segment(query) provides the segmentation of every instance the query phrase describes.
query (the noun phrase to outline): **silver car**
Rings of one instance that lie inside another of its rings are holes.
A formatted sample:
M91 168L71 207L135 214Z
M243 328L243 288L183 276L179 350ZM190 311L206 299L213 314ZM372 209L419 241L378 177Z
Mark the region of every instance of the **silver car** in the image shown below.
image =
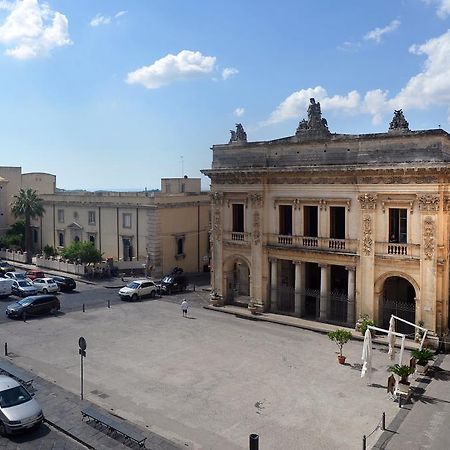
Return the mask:
M24 297L37 294L37 288L27 279L25 280L14 280L11 287L12 294L17 296Z
M38 403L24 387L15 380L7 376L0 375L0 435L12 434L18 432L31 428L42 423L44 419L42 409Z

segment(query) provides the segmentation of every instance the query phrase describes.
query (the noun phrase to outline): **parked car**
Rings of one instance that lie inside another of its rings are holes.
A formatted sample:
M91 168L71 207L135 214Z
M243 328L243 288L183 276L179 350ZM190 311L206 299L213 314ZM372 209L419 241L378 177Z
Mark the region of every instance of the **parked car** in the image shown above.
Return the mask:
M160 290L162 294L170 294L178 292L182 292L186 290L188 283L186 276L179 274L170 274L161 279L160 284Z
M7 297L12 294L12 286L13 280L12 280L8 278L0 278L0 297Z
M31 295L36 295L37 293L37 289L32 283L30 280L13 280L11 288L12 292L13 295L17 295L21 297L25 297Z
M75 280L69 277L55 276L54 275L53 279L56 283L58 286L60 291L68 292L73 290L76 289L76 284Z
M7 272L11 272L15 271L15 267L13 266L7 261L2 260L1 262L0 260L0 271L4 273Z
M31 270L26 272L26 277L30 279L31 280L33 280L37 278L44 278L45 276L44 272L39 270L33 269Z
M54 312L60 310L60 303L58 298L53 295L34 295L20 300L7 306L6 311L6 315L10 318L22 318L25 316L32 316Z
M8 278L18 280L26 280L27 278L26 273L16 272L7 272L4 274L6 278Z
M4 375L0 375L0 435L11 434L29 429L33 427L38 426L43 422L44 416L41 408L37 401L32 396L25 387L12 378Z
M122 300L129 300L136 301L146 296L155 297L158 291L156 284L150 280L145 279L141 280L136 280L131 282L126 286L119 290L119 295Z
M51 278L45 277L47 278L37 278L33 280L33 284L37 289L38 292L43 292L41 293L46 294L50 292L54 293L59 291L59 289L57 283Z

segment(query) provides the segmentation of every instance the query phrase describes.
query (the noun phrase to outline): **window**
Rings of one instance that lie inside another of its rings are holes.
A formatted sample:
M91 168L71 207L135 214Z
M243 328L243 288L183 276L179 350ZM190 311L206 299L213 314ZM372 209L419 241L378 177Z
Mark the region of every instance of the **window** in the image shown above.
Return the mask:
M304 236L313 237L318 237L318 206L304 206Z
M90 234L89 236L89 240L95 247L96 236L94 234Z
M233 227L232 231L235 232L244 232L244 205L242 204L233 204L232 207L232 212L233 216L232 218L233 222L232 227Z
M177 236L176 239L176 257L184 257L184 246L185 236Z
M292 205L279 205L279 234L282 235L288 236L292 235Z
M183 182L181 185L181 192L184 193L185 191L185 185Z
M123 216L123 228L131 228L131 214L127 213L124 213Z
M330 238L339 239L345 239L345 207L330 207Z
M96 221L96 216L95 211L88 211L88 224L93 225L95 225Z
M58 237L59 246L62 247L66 244L64 244L65 239L64 238L64 234L63 232L59 232Z
M58 209L57 214L59 224L60 223L64 223L64 210L62 209Z
M36 244L37 244L38 240L38 232L36 228L33 228L32 231L33 239L33 243Z
M73 214L74 219L78 219L79 216L77 211L74 211Z
M394 243L407 243L407 209L391 208L389 210L389 242Z

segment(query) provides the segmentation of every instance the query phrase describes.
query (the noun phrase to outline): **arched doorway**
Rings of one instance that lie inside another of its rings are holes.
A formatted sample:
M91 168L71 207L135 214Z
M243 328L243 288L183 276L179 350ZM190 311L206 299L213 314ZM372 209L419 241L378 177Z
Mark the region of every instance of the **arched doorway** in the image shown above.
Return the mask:
M415 324L416 302L416 294L414 286L406 279L399 276L391 276L385 280L382 293L380 300L380 307L382 328L387 329L389 326L389 321L392 314L410 322ZM397 320L396 327L396 331L407 334L413 334L415 330L413 327Z
M233 304L247 307L250 300L250 271L249 266L245 260L241 258L236 258L227 262L225 274L226 286L226 300L228 304Z

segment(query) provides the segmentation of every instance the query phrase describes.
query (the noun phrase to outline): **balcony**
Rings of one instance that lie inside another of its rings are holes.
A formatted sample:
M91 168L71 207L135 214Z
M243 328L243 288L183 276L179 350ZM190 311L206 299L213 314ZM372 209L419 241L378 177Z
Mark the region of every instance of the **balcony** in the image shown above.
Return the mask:
M291 248L314 249L315 250L335 252L356 253L357 249L358 241L351 239L340 239L320 237L313 237L293 235L289 235L267 234L267 241L268 245L273 245Z
M402 243L395 243L377 242L375 248L375 254L378 256L405 258L418 259L420 258L420 244Z
M227 231L229 232L224 232L224 241L233 242L233 243L242 244L248 244L250 239L250 233L245 232L241 232Z

